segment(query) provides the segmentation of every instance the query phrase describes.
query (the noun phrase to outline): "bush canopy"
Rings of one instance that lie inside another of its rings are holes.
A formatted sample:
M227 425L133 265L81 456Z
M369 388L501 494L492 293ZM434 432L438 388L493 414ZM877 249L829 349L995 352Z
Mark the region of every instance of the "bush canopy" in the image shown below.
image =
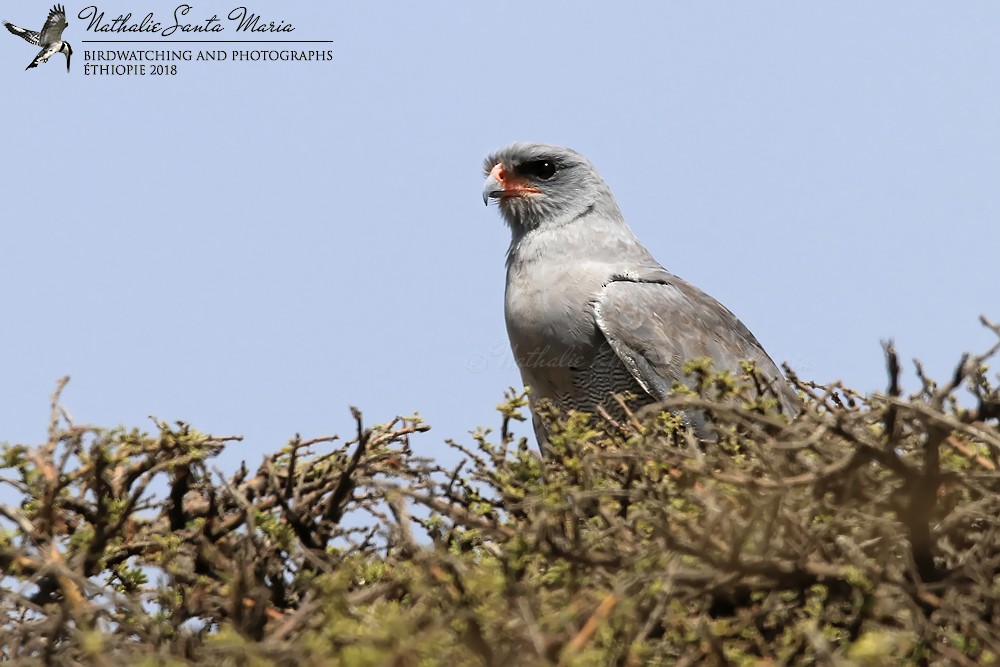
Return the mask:
M462 461L446 467L417 452L431 450L430 428L415 416L367 426L356 409L354 437L295 438L254 467L223 475L212 461L233 438L202 433L185 423L156 423L151 431L76 425L59 405L64 379L53 396L47 443L3 445L0 478L11 504L0 505L0 616L0 658L22 664L93 665L510 665L980 665L1000 661L1000 396L983 362L998 349L962 358L951 379L937 384L917 366L920 389L904 396L896 351L887 343L888 390L868 397L841 385L820 386L789 375L803 397L803 412L791 421L754 393L755 370L748 365L740 377L716 372L703 360L688 363L693 386L620 422L541 409L552 433L545 459L510 427L527 416L526 396L512 389L499 409L499 429L477 431L466 444L450 442ZM708 415L717 437L696 439L678 415L693 409Z

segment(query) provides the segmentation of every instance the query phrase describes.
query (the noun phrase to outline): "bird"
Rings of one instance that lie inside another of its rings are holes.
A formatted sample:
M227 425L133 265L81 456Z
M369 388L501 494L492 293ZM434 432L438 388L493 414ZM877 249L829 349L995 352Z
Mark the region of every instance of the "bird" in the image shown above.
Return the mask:
M30 69L36 67L41 63L47 62L56 53L64 53L66 57L67 72L70 72L70 62L73 51L71 45L67 42L62 40L62 34L68 25L66 18L64 5L55 5L50 11L41 31L37 32L16 26L5 20L3 24L11 33L22 38L31 44L41 46L41 50L25 69Z
M537 408L544 399L560 410L613 415L623 413L615 395L633 397L631 409L668 399L677 384L692 385L683 368L687 359L708 357L717 371L741 372L741 361L751 361L784 411L793 416L798 410L799 398L750 330L722 303L662 267L629 228L610 189L591 162L575 150L548 144L516 142L489 155L484 162L483 203L495 202L512 235L506 258L505 321L512 352L528 391L538 446L546 450L547 434ZM702 437L711 437L702 419L685 412L684 419Z

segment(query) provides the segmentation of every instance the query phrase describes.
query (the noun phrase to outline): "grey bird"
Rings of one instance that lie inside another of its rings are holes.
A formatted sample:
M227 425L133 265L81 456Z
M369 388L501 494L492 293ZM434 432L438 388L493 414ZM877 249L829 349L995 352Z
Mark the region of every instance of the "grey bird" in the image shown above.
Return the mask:
M714 369L740 372L740 361L753 361L785 412L795 415L799 399L754 335L722 303L663 268L633 234L623 217L608 185L584 156L568 148L536 143L514 143L485 158L484 203L498 200L500 213L512 232L506 263L505 319L512 350L532 402L536 435L543 450L546 442L544 427L534 407L545 398L560 409L598 413L601 407L611 415L622 414L613 394L634 396L634 408L668 398L675 383L690 384L681 367L691 358L710 357ZM695 419L688 415L693 427L705 434Z
M55 5L50 11L42 29L38 32L19 27L4 20L3 25L13 34L22 38L30 44L43 47L25 69L31 69L46 61L57 53L65 53L68 73L70 69L70 62L73 50L69 42L62 41L62 35L68 24L66 20L65 8L61 5Z

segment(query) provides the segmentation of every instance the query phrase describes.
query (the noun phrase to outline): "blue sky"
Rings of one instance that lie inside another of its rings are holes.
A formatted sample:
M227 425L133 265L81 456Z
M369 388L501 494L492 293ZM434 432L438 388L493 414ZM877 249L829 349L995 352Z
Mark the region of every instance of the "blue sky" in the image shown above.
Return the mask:
M840 379L868 392L885 386L880 340L893 336L904 358L921 357L932 375L948 374L963 350L982 351L992 340L976 321L981 313L1000 320L1000 39L1000 6L994 2L793 3L789 2L316 3L294 0L249 8L296 25L296 39L332 39L330 63L179 63L176 77L84 77L85 22L74 17L85 5L68 5L74 70L67 76L63 57L24 73L36 50L9 34L0 34L0 80L4 85L0 289L0 441L39 442L44 436L48 398L58 376L72 376L63 401L78 423L151 427L146 415L185 420L204 431L247 436L222 458L226 469L274 450L296 434L351 433L350 404L358 405L371 423L418 411L435 428L414 442L424 453L450 460L442 441L497 422L493 408L520 378L508 352L502 309L507 229L481 199L482 157L514 139L570 145L590 157L611 185L630 224L663 265L717 297L745 321L773 356L819 382ZM8 21L38 30L51 3L27 2L1 10ZM97 3L109 18L121 13L171 15L176 3ZM192 2L192 16L222 15L237 5Z

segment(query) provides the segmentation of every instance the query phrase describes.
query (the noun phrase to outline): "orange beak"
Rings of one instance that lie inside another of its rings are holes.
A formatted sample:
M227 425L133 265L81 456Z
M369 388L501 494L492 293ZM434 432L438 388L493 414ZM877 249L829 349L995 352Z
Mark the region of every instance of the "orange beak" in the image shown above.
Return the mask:
M483 189L484 204L488 204L490 199L502 199L510 197L516 197L539 193L538 189L531 185L530 181L511 172L507 172L501 164L496 164L486 178Z

